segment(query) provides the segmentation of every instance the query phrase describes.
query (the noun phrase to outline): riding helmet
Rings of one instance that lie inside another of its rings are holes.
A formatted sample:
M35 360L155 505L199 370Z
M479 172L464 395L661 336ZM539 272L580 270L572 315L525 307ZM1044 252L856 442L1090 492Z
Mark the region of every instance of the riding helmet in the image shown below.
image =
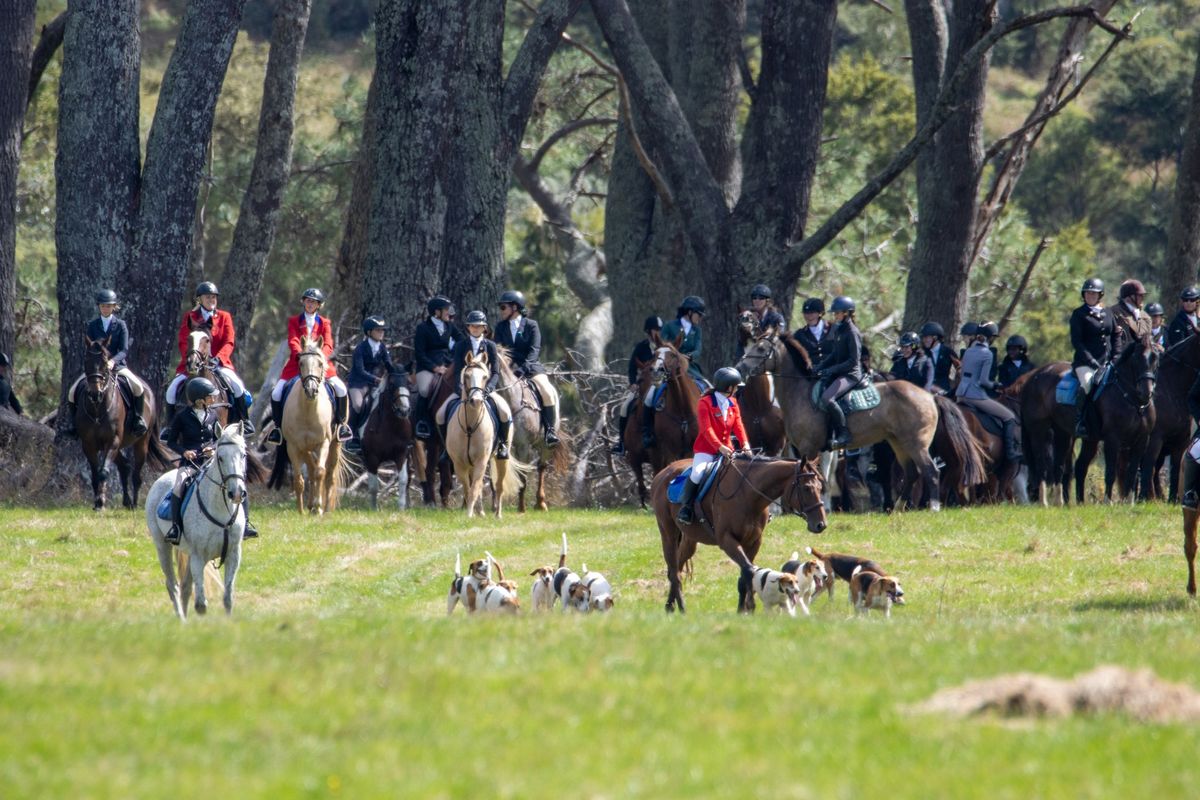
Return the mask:
M817 297L811 297L806 299L802 307L802 314L808 314L810 313L825 314L825 306L823 300Z
M1020 335L1013 335L1008 338L1005 345L1006 349L1014 348L1018 348L1022 351L1027 350L1028 345L1026 339Z
M308 288L303 294L301 299L303 300L312 299L322 304L325 300L325 294L318 288Z
M680 315L689 312L694 312L702 314L706 314L706 307L704 302L699 296L690 295L683 298L679 307L679 311Z
M118 303L118 297L115 291L111 289L101 289L95 293L95 300L96 304L114 304Z
M1145 311L1149 316L1165 316L1165 308L1159 303L1151 303L1146 306Z
M847 296L839 296L834 299L830 307L831 312L835 313L842 312L854 312L856 307L853 299Z
M1182 290L1180 294L1180 300L1196 300L1200 299L1200 289L1193 285L1194 286L1189 286Z
M487 318L484 312L480 310L473 310L467 314L463 324L468 326L475 325L487 325L488 323Z
M725 393L729 393L732 389L744 385L742 377L736 368L729 367L722 367L715 373L713 383L715 389L720 392Z
M964 323L960 329L960 336L968 337L972 337L979 333L979 323L969 321Z
M362 324L364 334L368 334L375 329L382 329L387 330L388 326L385 320L379 316L372 316L365 318Z
M196 377L190 379L187 383L185 389L185 395L189 403L194 403L206 397L215 396L219 395L219 391L213 383L207 379L202 377Z
M661 318L657 316L649 316L644 322L643 331L648 333L652 330L661 330L663 326L663 322Z
M210 294L219 296L219 292L216 285L212 282L208 281L204 281L197 285L194 295L197 298L203 295Z
M984 335L990 337L995 337L999 335L999 328L998 323L987 321L978 325L976 333L978 335Z
M6 353L0 352L0 367L10 366L11 362L9 357Z
M441 295L436 295L428 300L427 305L427 312L429 316L432 316L441 310L452 306L451 300Z
M941 340L945 339L945 332L943 327L938 323L930 320L923 325L919 332L921 337L930 336L934 336Z
M1119 289L1119 298L1122 299L1140 294L1144 296L1146 292L1144 285L1139 281L1135 279L1130 279L1123 282Z
M917 348L920 344L920 340L918 334L912 331L908 331L903 333L899 338L898 342L898 346L903 347L908 347Z
M500 296L498 302L500 304L506 303L515 305L519 311L524 312L526 304L525 296L522 292L514 290L506 290Z
M1097 278L1088 278L1083 284L1081 290L1081 294L1087 292L1092 291L1100 293L1101 296L1103 296L1105 289L1103 281Z
M761 298L766 299L771 299L772 295L771 289L764 284L757 284L751 290L750 295L751 299Z

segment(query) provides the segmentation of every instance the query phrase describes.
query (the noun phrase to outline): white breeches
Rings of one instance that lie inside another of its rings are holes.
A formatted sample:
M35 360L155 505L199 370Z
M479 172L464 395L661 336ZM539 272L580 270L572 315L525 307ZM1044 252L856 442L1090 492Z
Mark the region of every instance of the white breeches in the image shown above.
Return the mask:
M232 368L218 367L216 370L229 385L231 393L236 397L246 394L244 383ZM177 374L167 388L165 395L166 402L170 405L176 404L180 387L188 380L188 376L184 374Z
M337 397L346 397L348 393L345 385L340 377L325 377L325 382L332 386ZM271 399L275 401L279 401L283 399L283 391L290 380L279 379L271 392Z
M548 407L553 407L558 405L559 398L557 391L546 374L537 374L530 377L531 382L540 396L543 406Z
M512 417L511 409L506 400L497 392L492 392L488 396L494 403L499 420L503 422L511 421ZM437 411L435 416L435 420L438 425L442 425L446 423L445 413L448 406L460 396L456 393L450 396Z
M1085 392L1089 391L1094 376L1097 370L1090 366L1086 365L1082 365L1074 369L1074 371L1080 385L1080 389Z
M711 454L705 453L694 453L691 472L688 479L693 483L700 484L707 472L703 467L708 464L714 461L717 457Z
M420 396L428 399L431 391L440 375L431 371L425 371L418 371L415 375L415 382L418 394Z

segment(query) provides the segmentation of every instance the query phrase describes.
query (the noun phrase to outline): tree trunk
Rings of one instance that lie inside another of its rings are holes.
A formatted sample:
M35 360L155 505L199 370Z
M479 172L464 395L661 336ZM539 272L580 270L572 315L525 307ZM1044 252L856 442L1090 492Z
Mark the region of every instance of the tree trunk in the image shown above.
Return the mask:
M69 12L64 11L43 27L36 46L32 54L29 75L28 102L33 103L44 71L57 50L62 44Z
M1175 199L1168 235L1167 253L1161 281L1161 296L1168 313L1182 289L1197 281L1197 266L1200 262L1200 51L1198 55L1192 86L1192 94L1182 154L1177 176Z
M27 103L31 52L35 19L35 0L13 0L0 7L0 75L7 76L0 84L0 353L13 354L15 341L16 223L16 191L24 116Z
M361 302L369 240L372 191L372 177L376 168L376 114L379 78L377 69L372 75L362 125L362 138L356 161L350 199L346 214L342 238L332 280L333 294L336 300L340 325L353 325L355 314L361 319L373 313Z
M275 6L271 41L262 96L257 146L250 181L243 198L223 278L224 305L234 316L239 327L247 331L252 321L278 222L279 213L289 176L292 157L295 97L301 56L311 8L311 0L282 0Z
M135 343L130 355L131 365L154 388L164 383L175 361L175 337L185 296L197 194L217 101L235 41L245 0L190 0L176 44L166 71L148 140L138 212L137 243L129 262L130 268L123 276L128 316L138 321Z

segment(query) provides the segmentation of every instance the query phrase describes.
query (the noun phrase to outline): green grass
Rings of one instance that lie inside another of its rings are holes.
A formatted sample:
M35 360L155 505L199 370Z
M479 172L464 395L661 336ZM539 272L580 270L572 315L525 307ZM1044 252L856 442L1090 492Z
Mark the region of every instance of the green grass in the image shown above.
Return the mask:
M180 625L171 615L157 563L138 513L0 507L0 793L1 797L466 797L770 796L775 797L1185 797L1200 780L1195 728L1136 724L1118 716L1054 721L955 720L910 714L905 708L943 687L1008 671L1031 670L1067 677L1102 663L1152 667L1163 678L1200 684L1196 608L1185 597L1178 510L1153 506L1053 510L1001 508L885 516L835 517L827 535L811 537L797 518L773 521L759 563L776 566L806 542L874 557L901 577L909 603L891 619L851 620L843 583L833 604L821 598L810 619L735 615L735 569L710 547L699 551L685 617L664 615L665 586L654 519L646 513L554 511L469 524L459 512L370 513L350 510L316 521L279 507L257 513L263 537L247 545L233 620L218 613ZM490 548L528 596L526 573L555 559L560 531L570 537L572 562L605 571L618 592L618 610L610 616L445 617L445 593L457 548L468 561Z

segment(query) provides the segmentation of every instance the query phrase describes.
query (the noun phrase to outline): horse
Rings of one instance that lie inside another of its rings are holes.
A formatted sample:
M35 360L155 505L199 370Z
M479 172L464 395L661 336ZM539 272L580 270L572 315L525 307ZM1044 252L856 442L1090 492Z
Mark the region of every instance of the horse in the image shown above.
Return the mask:
M1165 457L1169 468L1168 500L1173 503L1177 501L1182 472L1182 457L1191 437L1192 422L1187 406L1187 394L1200 373L1200 335L1191 334L1162 353L1158 373L1158 382L1155 388L1155 425L1151 432L1141 467L1141 483L1139 495L1142 499L1161 499L1163 494L1158 469L1161 460Z
M116 463L121 481L123 507L131 510L136 507L142 481L142 469L148 458L153 469L164 469L171 457L158 439L155 400L153 394L143 382L144 400L143 412L149 431L139 436L125 429L129 409L117 385L117 376L109 366L110 354L107 349L110 339L92 340L85 335L84 371L86 378L76 403L75 422L82 448L90 468L95 511L105 509L107 502L108 463L110 459Z
M875 408L848 415L847 421L851 436L850 448L859 448L887 439L906 472L900 499L909 502L916 479L920 475L931 510L940 510L941 504L938 488L938 472L928 451L936 430L940 414L932 394L906 381L891 381L875 385L881 399ZM826 416L813 405L811 399L813 385L817 382L808 353L801 344L786 333L769 332L749 344L737 368L743 376L771 372L776 378L776 393L783 412L788 439L801 457L817 456L826 445ZM972 457L968 442L955 431L954 445L963 462Z
M978 487L987 483L989 478L987 466L995 462L996 454L989 452L982 442L986 432L974 414L968 414L949 398L943 395L935 395L934 399L939 413L938 421L930 452L944 463L940 483L942 504L948 502L953 496L962 506L973 501ZM999 455L1001 461L1003 456L1003 444L1001 441ZM966 443L956 448L955 441ZM963 452L968 456L963 459Z
M285 442L277 450L275 466L271 476L271 488L282 488L289 464L292 471L292 483L298 509L302 514L311 511L319 515L336 508L345 470L341 443L335 437L332 426L333 406L325 386L326 359L319 340L302 336L298 359L300 392L294 388L289 392L283 409L281 429ZM302 470L302 466L307 470L307 480Z
M234 584L240 564L245 518L241 505L248 483L261 480L264 473L262 465L248 455L240 423L224 429L213 447L212 457L198 472L192 498L183 512L183 533L179 546L170 545L164 540L172 521L159 519L157 507L172 490L178 470L171 470L160 476L146 495L145 514L150 535L155 545L172 607L181 621L186 621L189 598L194 585L196 613L203 615L207 610L205 578L210 562L221 558L224 568L224 587L223 604L227 614L232 614ZM178 577L172 557L174 551L178 556Z
M441 508L448 508L450 494L453 487L453 467L448 457L443 457L446 443L442 440L440 431L435 430L427 440L418 440L413 450L414 467L421 480L423 504L428 507L435 506L435 494L434 483L436 477L439 481ZM430 389L429 408L439 409L453 393L454 388L448 373L438 376Z
M207 325L196 326L189 313L187 320L189 325L188 348L184 358L187 380L197 377L207 378L218 389L219 396L214 404L218 420L223 426L228 424L229 396L224 381L219 379L213 367L217 362L211 355L211 337ZM184 382L176 399L176 406L183 409L187 405L183 398Z
M986 427L982 414L971 406L959 406L948 401L946 405L961 408L969 433L979 450L981 460L985 468L981 479L968 484L975 499L984 502L1000 502L1013 499L1013 484L1021 466L1020 462L1006 460L1006 450L1003 437L992 432ZM1020 420L1019 398L1005 396L1002 391L997 400L1015 412ZM940 401L944 398L939 397L939 410L946 411Z
M768 372L744 378L745 386L739 390L737 397L750 446L769 456L777 456L781 454L786 441L782 411L773 401L774 394L772 378ZM737 330L739 345L744 348L748 343L761 334L758 316L753 311L747 310L739 314Z
M743 570L738 586L738 611L753 611L755 605L748 577L761 544L763 531L769 520L769 505L779 499L785 512L805 517L809 532L820 533L828 526L822 496L824 481L815 458L796 460L756 456L751 458L725 459L712 468L719 470L708 493L697 503L698 521L682 528L675 521L678 505L670 502L667 493L668 485L692 463L687 459L678 460L657 474L652 485L652 500L661 537L669 584L666 612L686 611L681 590L680 572L689 568L699 543L718 546Z
M390 461L396 465L399 485L398 506L401 510L407 508L408 459L415 441L411 416L411 396L408 376L403 373L389 374L384 383L374 389L370 399L371 407L361 435L361 458L368 475L368 493L372 510L378 510L379 468L384 463Z
M1022 423L1025 455L1029 471L1029 480L1044 507L1050 504L1050 487L1055 487L1055 499L1058 504L1068 504L1073 476L1071 465L1074 450L1076 406L1056 402L1056 387L1071 368L1067 362L1053 362L1037 368L1023 375L1000 394L1018 398Z
M656 474L675 460L691 457L698 428L698 407L701 392L688 370L691 361L672 344L664 344L656 349L654 360L651 365L651 378L655 386L666 384L654 418L655 446L651 448L650 459Z
M510 406L513 418L512 454L524 463L535 463L537 479L536 492L536 509L548 510L545 493L544 476L547 469L553 469L555 474L561 476L565 474L570 464L570 448L569 437L565 431L558 431L559 441L554 447L546 444L542 427L538 394L528 379L517 377L512 369L508 348L497 345L500 363L501 385L498 390ZM525 494L527 486L525 478L521 476L518 485L518 513L526 512Z
M631 407L624 430L619 433L623 438L626 462L634 473L638 492L640 506L646 509L648 496L643 468L644 464L652 464L651 456L653 448L643 448L642 426L645 398L653 382L652 376L654 360L644 362L637 361L638 381L636 385L636 398ZM661 344L657 331L651 331L652 341L657 345Z
M1191 597L1196 597L1196 586L1195 563L1197 548L1197 524L1200 519L1200 510L1183 507L1184 547L1185 554L1188 564L1188 573L1187 592Z

